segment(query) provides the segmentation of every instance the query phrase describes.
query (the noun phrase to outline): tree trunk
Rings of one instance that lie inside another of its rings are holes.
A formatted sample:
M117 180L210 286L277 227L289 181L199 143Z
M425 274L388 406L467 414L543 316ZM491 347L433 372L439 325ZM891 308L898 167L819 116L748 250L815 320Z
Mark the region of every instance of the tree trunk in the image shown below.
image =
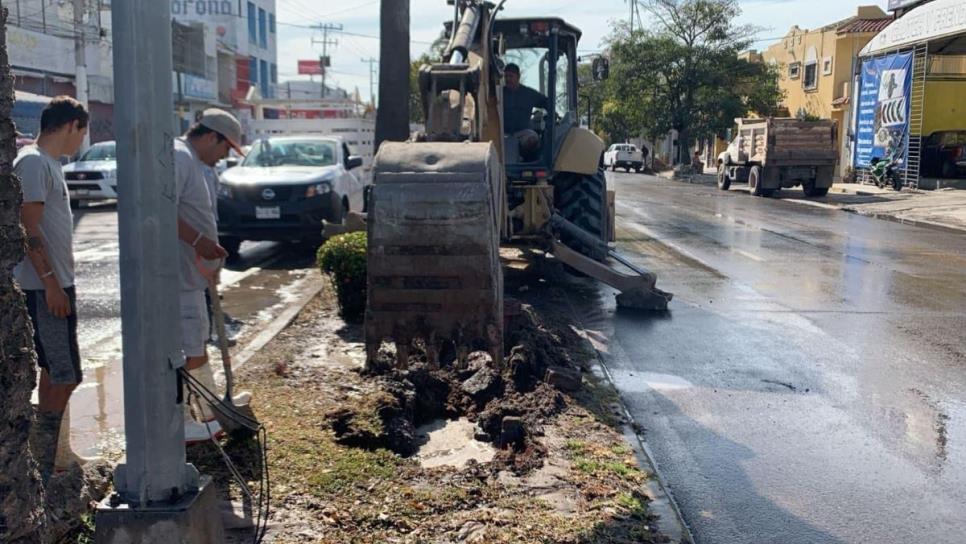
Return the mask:
M6 26L8 10L3 7L0 11L0 307L3 311L0 315L0 543L30 543L47 541L47 522L44 504L44 492L36 466L28 446L28 436L32 421L31 395L36 379L36 362L32 339L32 330L23 295L13 278L12 268L25 257L24 236L20 218L22 195L20 181L12 174L12 164L16 154L15 129L10 117L14 99L13 84L6 47Z

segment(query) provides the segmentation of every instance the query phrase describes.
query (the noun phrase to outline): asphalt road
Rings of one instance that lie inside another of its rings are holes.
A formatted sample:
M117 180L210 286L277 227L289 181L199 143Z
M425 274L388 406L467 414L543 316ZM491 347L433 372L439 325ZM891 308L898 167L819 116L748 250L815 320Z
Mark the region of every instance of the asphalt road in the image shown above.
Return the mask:
M615 311L612 293L602 289L599 301L578 309L634 418L645 428L644 435L697 542L704 544L775 543L966 543L966 236L902 225L787 200L755 198L740 190L722 192L712 185L687 184L643 175L608 173L618 199L618 249L659 274L659 286L676 294L668 314L657 317ZM802 199L800 190L784 190L784 199Z
M74 244L78 309L78 336L84 380L71 398L71 442L79 452L92 455L123 448L123 412L120 289L116 208L108 203L75 210ZM244 243L240 259L229 264L222 273L220 283L225 311L245 323L239 330L239 345L282 311L305 287L305 272L315 262L310 248L274 243ZM211 359L219 369L220 360L215 349L209 349Z

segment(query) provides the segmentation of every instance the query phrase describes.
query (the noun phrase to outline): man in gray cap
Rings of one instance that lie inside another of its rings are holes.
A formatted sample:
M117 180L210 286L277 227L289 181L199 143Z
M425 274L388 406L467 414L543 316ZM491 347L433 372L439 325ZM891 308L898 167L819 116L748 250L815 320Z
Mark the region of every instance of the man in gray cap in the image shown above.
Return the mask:
M178 214L178 237L180 241L180 270L181 290L180 294L182 345L187 360L185 369L214 393L215 387L212 370L208 364L206 344L209 329L205 295L209 277L217 274L220 263L229 253L218 244L216 212L205 175L205 167L212 167L220 160L228 156L230 148L241 154L241 126L238 120L228 112L213 108L204 111L201 117L183 137L175 140L174 151ZM185 404L185 441L191 443L203 441L221 434L220 425L215 421L212 409L203 403L199 408L199 422L192 419L187 401Z

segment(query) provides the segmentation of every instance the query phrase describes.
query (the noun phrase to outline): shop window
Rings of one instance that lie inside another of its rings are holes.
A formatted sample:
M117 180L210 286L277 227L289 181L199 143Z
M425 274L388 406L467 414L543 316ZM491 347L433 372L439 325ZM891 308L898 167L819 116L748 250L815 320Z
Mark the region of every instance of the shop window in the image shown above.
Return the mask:
M801 70L801 64L797 62L788 65L788 79L799 79Z

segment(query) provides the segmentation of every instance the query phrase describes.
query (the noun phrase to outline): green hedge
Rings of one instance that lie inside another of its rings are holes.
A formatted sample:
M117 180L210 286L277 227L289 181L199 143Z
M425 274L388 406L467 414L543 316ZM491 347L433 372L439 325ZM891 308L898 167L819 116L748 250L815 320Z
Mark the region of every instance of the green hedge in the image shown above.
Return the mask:
M364 318L367 294L367 239L366 232L354 232L332 237L319 248L317 255L317 262L321 270L331 278L336 291L340 313L345 320L358 322Z

